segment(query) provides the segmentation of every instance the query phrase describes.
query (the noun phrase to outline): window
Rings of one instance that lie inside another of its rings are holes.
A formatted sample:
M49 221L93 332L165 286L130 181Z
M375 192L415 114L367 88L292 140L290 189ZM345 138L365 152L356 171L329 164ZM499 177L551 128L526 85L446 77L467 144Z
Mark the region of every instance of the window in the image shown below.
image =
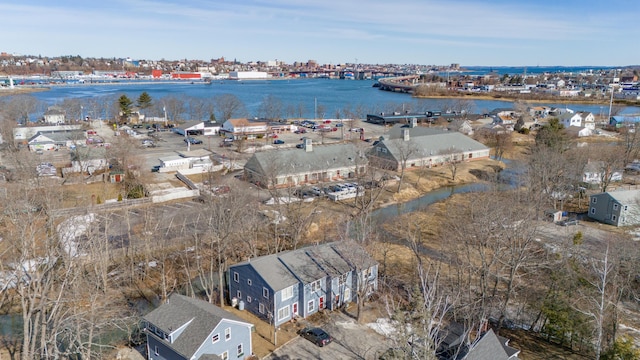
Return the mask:
M252 300L251 296L247 296L247 303L251 303L252 301Z
M219 333L217 333L213 335L212 338L212 343L215 343L219 341Z
M372 273L371 269L364 269L362 273L362 277L363 281L365 281L370 278L370 277Z
M158 347L156 345L154 348L154 352L156 356L159 355Z
M321 286L321 282L322 281L319 280L315 281L310 284L310 288L312 292L315 292L320 290Z
M247 279L247 283L249 287L250 286L252 285L252 280L251 279Z
M314 311L315 308L315 304L314 300L310 300L308 303L308 305L307 312L311 312Z
M243 345L241 344L240 343L237 347L237 357L241 357L243 354Z
M340 274L339 280L339 284L342 285L346 284L347 280L348 274L342 274L341 276Z
M289 299L293 297L293 286L290 286L290 287L283 289L281 295L281 300L283 301Z
M593 214L597 213L596 212L596 208L594 207L593 207L590 209L590 213Z
M614 203L613 206L613 210L618 210L618 203Z
M233 273L233 278L235 282L239 282L239 274L236 272Z
M287 306L278 310L278 320L281 320L288 319L290 315L290 308Z
M382 148L381 150L383 153L387 153L387 149L386 148Z
M347 288L344 291L344 300L345 302L350 300L350 290L351 289Z
M616 221L617 220L617 216L616 215L612 215L612 221Z
M595 203L593 204L597 203L597 198L596 197L592 197L592 203Z
M228 352L229 351L226 351L220 355L221 359L223 360L227 360L229 359Z
M241 291L239 290L237 290L237 298L240 299L241 299L242 295L241 296Z
M259 303L259 312L262 314L266 313L265 312L265 308L263 303Z
M231 328L226 328L225 331L225 341L226 341L230 340L231 336Z
M269 290L267 288L263 287L263 297L268 298L269 298Z

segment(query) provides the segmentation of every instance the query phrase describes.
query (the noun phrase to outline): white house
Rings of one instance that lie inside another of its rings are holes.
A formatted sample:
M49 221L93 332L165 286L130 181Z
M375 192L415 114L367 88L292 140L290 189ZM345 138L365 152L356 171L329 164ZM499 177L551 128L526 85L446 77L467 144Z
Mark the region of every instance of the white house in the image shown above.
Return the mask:
M44 113L43 117L43 121L46 123L53 124L64 124L65 122L65 114L63 110L59 107L53 106L48 108L48 110Z
M583 119L581 114L579 113L573 113L568 112L561 114L559 117L560 123L562 123L563 124L565 128L570 128L568 127L573 126L582 127L582 123Z
M589 129L594 130L595 130L595 117L593 113L584 111L582 112L578 112L578 113L582 118L582 126Z
M623 170L615 169L611 169L609 165L603 161L589 161L585 166L582 178L582 182L595 185L601 184L604 180L608 178L610 182L617 182L622 181L623 174Z

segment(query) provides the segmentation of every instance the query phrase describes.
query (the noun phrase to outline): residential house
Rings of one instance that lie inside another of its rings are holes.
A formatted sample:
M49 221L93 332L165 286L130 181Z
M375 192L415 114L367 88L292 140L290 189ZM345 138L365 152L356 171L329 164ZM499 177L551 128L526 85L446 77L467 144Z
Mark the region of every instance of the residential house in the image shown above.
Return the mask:
M368 161L363 151L359 149L352 143L314 146L310 139L306 139L301 150L297 148L255 153L245 164L244 173L246 180L265 188L273 188L308 184L352 178L365 173L368 168Z
M573 126L582 127L582 123L583 119L580 113L568 112L566 112L561 114L558 118L560 123L564 125L565 128L570 128L568 127Z
M253 354L251 338L253 325L226 311L205 301L172 293L167 302L143 317L145 330L147 338L147 359L152 360L180 360L247 359Z
M56 106L52 106L48 108L48 110L44 113L43 117L43 121L46 123L51 124L64 124L65 122L65 113L62 108Z
M358 296L367 296L377 289L377 280L378 264L359 246L350 242L332 242L250 259L244 262L229 267L229 293L233 303L241 304L244 308L276 326L283 324L296 317L305 318L325 309L333 310L357 300Z
M582 178L582 182L588 184L593 185L597 185L601 184L604 180L608 180L610 182L617 182L622 181L623 174L623 170L617 169L611 169L610 165L603 161L588 161L584 169Z
M516 123L518 119L520 114L516 110L507 108L497 108L493 110L488 114L493 118L495 124L508 125L512 125Z
M575 126L568 126L570 127L564 129L565 133L571 137L587 137L593 135L593 131L590 129L585 127Z
M235 140L252 139L264 136L269 132L269 128L267 122L254 122L244 118L240 118L236 119L230 119L224 122L220 130L220 132L225 134L227 138L231 138Z
M496 335L492 328L490 329L480 336L469 348L468 352L459 359L464 360L511 360L518 359L519 352L521 351L508 345L509 339Z
M591 130L595 130L595 117L593 113L591 112L581 111L583 112L578 112L582 118L582 126Z
M607 192L591 195L589 208L588 217L600 222L616 226L623 226L640 224L640 190L624 190L622 191L615 191Z
M545 118L549 115L550 109L551 111L550 107L544 106L534 106L536 107L531 107L527 110L529 110L530 117L531 116L535 118Z
M109 169L109 163L107 160L106 148L102 147L77 147L70 152L71 167L63 168L63 174L70 172L79 173L85 173L92 174L96 171Z
M406 126L394 126L379 142L374 145L372 150L369 154L369 160L371 164L381 168L385 168L400 171L404 163L406 169L437 166L450 162L466 161L489 158L490 149L482 144L457 131L450 131L433 128L419 127L413 124Z

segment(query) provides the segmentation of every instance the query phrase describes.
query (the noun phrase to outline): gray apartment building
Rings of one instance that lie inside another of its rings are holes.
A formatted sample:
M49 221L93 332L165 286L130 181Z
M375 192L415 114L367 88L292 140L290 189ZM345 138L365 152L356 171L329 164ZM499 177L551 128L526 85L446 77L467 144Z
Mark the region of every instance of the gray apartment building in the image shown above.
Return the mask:
M589 208L588 217L602 223L618 226L624 226L640 224L640 190L624 190L622 191L615 191L607 192L591 195Z

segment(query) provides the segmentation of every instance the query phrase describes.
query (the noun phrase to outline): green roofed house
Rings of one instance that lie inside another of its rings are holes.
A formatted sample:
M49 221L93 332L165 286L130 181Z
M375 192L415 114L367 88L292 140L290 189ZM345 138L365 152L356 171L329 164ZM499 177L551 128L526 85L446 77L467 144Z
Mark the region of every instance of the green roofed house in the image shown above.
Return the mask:
M615 191L607 192L591 195L590 198L588 217L600 222L616 226L624 226L640 224L640 190L624 190L622 191Z
M404 161L406 170L419 167L429 167L442 165L449 162L468 161L489 158L490 149L484 145L459 132L426 127L418 127L415 122L407 125L396 125L374 145L372 150L369 154L370 165L400 172Z
M310 139L305 139L301 149L285 149L274 151L255 153L247 162L244 168L245 179L259 186L266 188L278 188L329 181L337 181L352 178L365 173L368 167L368 161L363 150L351 143L344 144L324 145L319 146L313 145Z
M143 317L145 324L145 330L147 337L147 358L153 360L222 360L251 358L252 352L251 336L253 325L226 311L205 301L176 294L172 294L167 302Z

